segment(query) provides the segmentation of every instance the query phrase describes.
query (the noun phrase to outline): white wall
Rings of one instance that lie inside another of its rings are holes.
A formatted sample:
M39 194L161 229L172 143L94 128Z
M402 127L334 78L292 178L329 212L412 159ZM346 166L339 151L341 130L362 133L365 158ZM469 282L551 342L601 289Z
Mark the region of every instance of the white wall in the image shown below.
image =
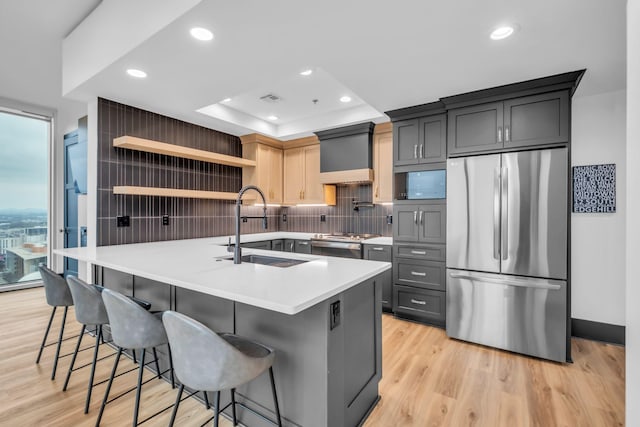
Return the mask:
M574 318L619 325L625 325L625 283L626 171L626 91L617 91L597 95L574 98L572 108L572 166L580 165L616 163L616 213L583 214L572 213L571 245L572 255L571 265L572 283L572 317Z
M640 306L640 281L638 274L640 259L640 187L640 44L640 0L628 0L627 9L627 163L634 166L627 169L627 181L634 184L628 186L627 199L628 212L627 223L627 267L626 300L627 304L626 317L626 426L640 426Z

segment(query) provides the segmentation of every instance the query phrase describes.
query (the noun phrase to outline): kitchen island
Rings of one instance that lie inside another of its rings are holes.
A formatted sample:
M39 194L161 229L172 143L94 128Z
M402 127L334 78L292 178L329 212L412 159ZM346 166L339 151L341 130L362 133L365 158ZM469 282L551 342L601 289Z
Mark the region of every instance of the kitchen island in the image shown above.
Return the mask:
M220 238L199 239L59 250L53 252L93 264L95 282L128 295L132 295L151 302L154 310L174 310L195 318L216 331L232 332L268 345L276 350L274 369L283 423L290 426L355 426L361 423L378 400L378 383L381 377L381 274L391 267L388 263L259 250L244 248L243 255L252 254L306 261L286 268L250 263L234 264ZM256 380L238 389L238 400L274 418L272 397L267 377ZM238 411L240 421L251 426L271 425L240 407ZM167 355L160 355L165 365Z

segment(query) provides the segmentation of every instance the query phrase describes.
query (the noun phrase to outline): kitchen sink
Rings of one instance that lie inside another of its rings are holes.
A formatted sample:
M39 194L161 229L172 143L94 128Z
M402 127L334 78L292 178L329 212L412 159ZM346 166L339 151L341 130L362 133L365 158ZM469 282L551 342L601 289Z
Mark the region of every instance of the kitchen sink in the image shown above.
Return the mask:
M249 254L241 256L241 261L244 262L272 266L283 268L289 267L307 262L308 260L286 258L258 255ZM233 260L233 256L225 256L218 259Z

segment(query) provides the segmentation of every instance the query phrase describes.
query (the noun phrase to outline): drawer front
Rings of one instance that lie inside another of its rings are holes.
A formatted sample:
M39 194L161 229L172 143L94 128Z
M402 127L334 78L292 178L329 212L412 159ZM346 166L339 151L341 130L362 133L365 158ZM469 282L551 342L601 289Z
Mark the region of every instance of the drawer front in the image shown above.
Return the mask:
M394 311L424 318L439 324L444 324L446 316L446 292L438 291L424 290L395 285L394 288Z
M436 261L445 261L446 249L446 245L442 244L422 245L410 245L396 244L394 247L394 253L395 257Z
M395 267L395 283L405 285L443 291L446 289L445 272L445 264L441 262L420 261L397 259Z
M311 245L310 241L306 240L296 240L295 243L295 251L296 253L300 253L311 254Z
M376 245L364 244L364 258L370 260L378 261L391 262L392 260L392 247L388 245Z

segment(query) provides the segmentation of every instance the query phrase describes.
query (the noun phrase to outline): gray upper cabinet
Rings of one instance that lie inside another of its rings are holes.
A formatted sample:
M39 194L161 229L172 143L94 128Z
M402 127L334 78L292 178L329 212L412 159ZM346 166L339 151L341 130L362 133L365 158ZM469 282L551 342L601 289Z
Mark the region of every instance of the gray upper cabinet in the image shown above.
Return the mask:
M446 203L430 204L422 203L424 204L398 205L394 206L394 241L409 242L436 243L446 243Z
M550 144L567 143L569 138L569 96L567 91L561 91L517 98L500 102L488 103L453 109L448 112L448 155L455 155Z
M446 161L446 142L447 138L446 125L447 118L445 114L431 116L394 122L393 126L394 150L394 165L399 166L412 165L424 163L430 163Z
M503 102L483 104L453 110L449 111L448 126L448 132L449 154L471 153L489 150L501 149L503 146L502 138L503 118Z
M547 144L564 143L569 142L569 102L568 91L526 97L505 101L504 106L504 144L505 148Z
M393 131L394 163L396 165L408 165L418 163L418 150L419 126L418 119L412 119L393 123Z

